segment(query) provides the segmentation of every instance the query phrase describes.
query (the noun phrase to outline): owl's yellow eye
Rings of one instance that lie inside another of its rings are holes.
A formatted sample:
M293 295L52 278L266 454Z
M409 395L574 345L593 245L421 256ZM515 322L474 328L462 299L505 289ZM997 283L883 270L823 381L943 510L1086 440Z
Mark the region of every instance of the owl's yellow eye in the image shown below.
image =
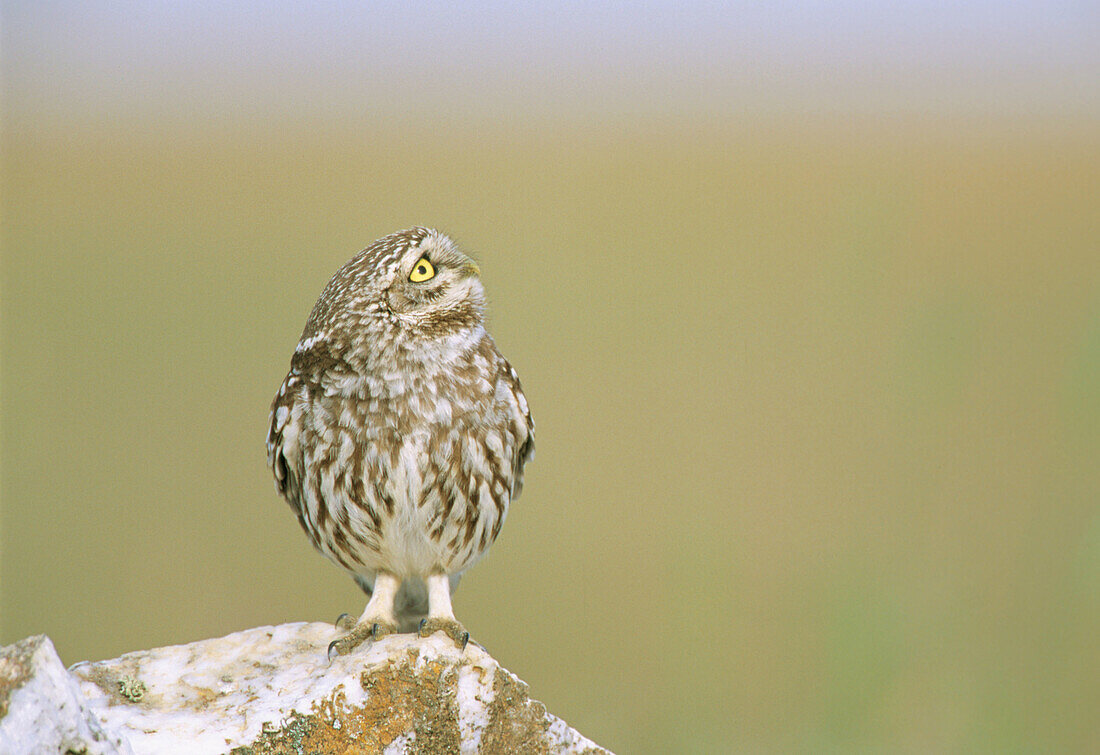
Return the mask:
M426 281L434 277L435 273L434 267L426 257L421 257L415 265L408 279L413 282L421 282Z

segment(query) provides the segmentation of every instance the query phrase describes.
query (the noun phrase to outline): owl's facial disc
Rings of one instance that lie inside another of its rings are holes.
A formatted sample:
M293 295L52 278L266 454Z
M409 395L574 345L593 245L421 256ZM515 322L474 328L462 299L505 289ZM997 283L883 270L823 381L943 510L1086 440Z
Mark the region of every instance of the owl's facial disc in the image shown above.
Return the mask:
M459 327L471 326L479 322L484 305L484 292L479 276L480 270L474 261L457 250L449 239L428 238L422 244L409 250L402 259L387 293L390 308L406 322L417 329L451 331Z

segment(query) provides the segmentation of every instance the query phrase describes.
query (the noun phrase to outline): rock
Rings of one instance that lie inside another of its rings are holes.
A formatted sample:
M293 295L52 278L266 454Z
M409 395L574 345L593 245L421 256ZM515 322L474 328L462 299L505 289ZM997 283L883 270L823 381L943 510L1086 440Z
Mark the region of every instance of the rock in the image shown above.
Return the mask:
M7 714L0 708L0 753L70 750L75 753L230 753L237 755L288 753L506 753L606 753L528 696L527 686L473 641L462 651L439 632L426 639L404 634L391 635L347 655L328 658L325 651L336 631L328 624L298 623L247 630L212 640L127 654L109 661L77 664L66 673L46 637L32 638L4 649L5 655L27 660L12 662L17 671L8 675L0 664L0 699L8 702ZM33 720L44 728L28 728L20 722ZM33 739L38 731L49 732L50 739Z
M36 635L0 649L0 753L15 755L22 753L72 753L76 755L101 755L128 754L134 752L121 735L104 726L90 709L76 679L66 670L47 636Z

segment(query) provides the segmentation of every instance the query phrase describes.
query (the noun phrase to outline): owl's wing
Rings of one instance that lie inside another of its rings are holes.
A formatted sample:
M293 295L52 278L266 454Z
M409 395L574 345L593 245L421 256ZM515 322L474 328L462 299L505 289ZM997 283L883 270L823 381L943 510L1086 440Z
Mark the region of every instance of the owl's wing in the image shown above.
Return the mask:
M333 354L327 342L309 336L309 330L297 346L291 361L291 369L281 385L272 403L267 441L267 460L273 474L277 491L285 498L304 525L301 499L304 470L304 455L300 440L304 423L310 415L310 406L313 396L323 389L324 381L354 374L354 368Z
M303 458L299 440L303 415L308 413L311 390L317 390L324 376L334 374L346 374L352 371L349 365L334 356L326 342L310 336L308 326L291 359L290 371L282 383L272 403L267 444L268 464L274 474L277 491L286 498L297 513L301 513L299 503L296 499L300 487Z
M503 393L510 411L509 429L515 440L516 453L513 480L512 500L517 499L522 491L524 475L524 465L534 457L534 424L528 404L515 369L502 356L501 361L502 368L498 380L498 395Z
M295 405L300 398L303 386L300 376L292 372L283 381L272 403L269 428L266 444L268 465L272 470L277 490L300 516L300 509L295 491L300 488L295 482L295 476L300 474L301 460L301 450L299 446L299 430Z

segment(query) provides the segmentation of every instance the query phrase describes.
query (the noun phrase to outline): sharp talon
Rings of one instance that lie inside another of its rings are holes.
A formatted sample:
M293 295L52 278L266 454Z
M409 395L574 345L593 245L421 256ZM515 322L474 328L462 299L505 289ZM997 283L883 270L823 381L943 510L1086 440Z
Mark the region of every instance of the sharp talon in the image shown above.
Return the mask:
M345 612L338 617L335 623L335 627L339 628L348 629L352 628L354 624L352 620L353 618L350 614Z
M334 651L339 641L335 640L329 644L327 652L327 656L330 663L334 658ZM337 650L337 655L339 654Z
M464 650L467 645L469 641L469 636L470 638L469 632L464 632L461 638L460 649Z
M418 628L418 634L422 633L427 623L427 619L425 618L420 620Z
M381 632L380 624L376 622L372 624L370 633L372 640L377 640L380 636L384 636Z

